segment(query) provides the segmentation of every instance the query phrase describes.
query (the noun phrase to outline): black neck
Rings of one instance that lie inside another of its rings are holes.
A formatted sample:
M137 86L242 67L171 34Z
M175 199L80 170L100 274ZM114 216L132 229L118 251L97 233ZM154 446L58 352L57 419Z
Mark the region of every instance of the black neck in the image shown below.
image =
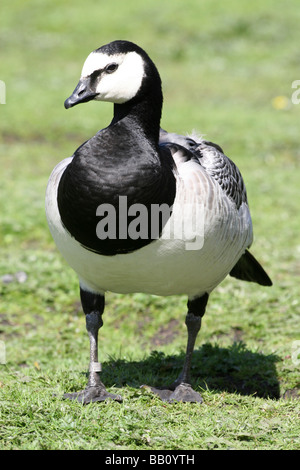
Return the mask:
M157 146L159 141L160 123L161 118L163 97L162 94L160 81L149 91L145 92L141 91L138 96L123 104L114 104L114 116L111 125L125 118L129 119L133 121L133 126L137 126L144 131L146 138Z

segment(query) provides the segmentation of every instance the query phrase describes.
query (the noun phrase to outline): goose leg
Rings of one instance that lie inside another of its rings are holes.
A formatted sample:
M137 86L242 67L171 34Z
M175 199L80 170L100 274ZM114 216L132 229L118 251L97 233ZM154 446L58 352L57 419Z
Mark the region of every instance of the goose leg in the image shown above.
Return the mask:
M151 390L158 395L164 401L168 401L197 402L202 403L202 396L197 392L193 390L190 384L190 374L191 362L196 339L201 326L201 319L205 312L208 299L208 294L204 294L203 296L188 301L188 311L185 322L187 327L188 337L185 360L184 363L183 368L177 379L170 385L166 388L155 388L151 387Z
M102 325L103 325L102 316L104 309L104 296L99 294L95 294L84 290L80 288L81 303L86 317L86 328L89 336L90 346L90 361L88 382L86 388L82 391L74 393L68 393L64 394L64 398L78 401L84 404L91 403L89 402L103 401L107 399L112 399L118 401L122 401L121 396L109 393L100 379L99 373L101 370L101 365L98 361L98 332Z

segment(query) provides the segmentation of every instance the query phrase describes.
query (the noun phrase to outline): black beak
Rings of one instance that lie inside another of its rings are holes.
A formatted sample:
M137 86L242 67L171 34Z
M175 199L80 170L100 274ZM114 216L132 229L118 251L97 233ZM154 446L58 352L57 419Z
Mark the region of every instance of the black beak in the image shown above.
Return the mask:
M66 99L64 103L65 108L68 109L80 103L86 102L91 100L98 94L91 90L89 84L89 79L87 78L83 78L85 79L80 79L75 89L68 99Z

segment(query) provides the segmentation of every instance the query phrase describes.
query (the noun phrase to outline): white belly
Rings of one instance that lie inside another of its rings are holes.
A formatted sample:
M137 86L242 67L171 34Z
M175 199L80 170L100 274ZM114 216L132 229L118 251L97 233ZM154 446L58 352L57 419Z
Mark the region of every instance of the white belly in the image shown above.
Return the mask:
M221 189L217 183L212 182L214 195L206 204L200 203L199 212L203 216L197 226L179 231L173 229L179 225L173 221L183 214L175 210L164 230L161 238L132 253L107 256L99 255L86 249L66 232L62 225L57 205L57 188L60 177L71 158L60 163L53 171L48 183L46 199L46 212L50 231L59 250L68 263L78 275L81 285L87 289L97 292L111 291L118 293L127 293L140 292L162 296L184 294L191 298L213 290L226 276L252 241L252 226L248 207L243 204L237 212L235 205L228 198L224 197ZM190 192L186 191L184 184L180 184L173 208L179 207L175 202L184 196L189 208L196 203ZM193 237L197 231L197 238Z

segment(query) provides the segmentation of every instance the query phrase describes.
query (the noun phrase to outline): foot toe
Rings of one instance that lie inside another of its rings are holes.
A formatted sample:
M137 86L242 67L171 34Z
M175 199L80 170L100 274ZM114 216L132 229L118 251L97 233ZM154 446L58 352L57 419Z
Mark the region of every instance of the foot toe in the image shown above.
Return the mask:
M200 394L194 390L193 389L190 384L182 383L181 384L177 386L170 396L169 399L170 402L176 401L185 402L197 403L201 403L204 401L203 400Z
M78 401L83 404L87 404L93 402L103 401L108 400L112 400L122 402L122 397L119 395L112 394L108 392L104 387L88 387L81 392L69 393L64 394L63 398Z
M150 388L151 391L160 397L161 400L167 402L171 403L176 401L181 402L202 403L203 401L201 395L192 388L190 384L182 383L175 388L175 390L166 388L159 388L143 386L141 387L146 388Z

